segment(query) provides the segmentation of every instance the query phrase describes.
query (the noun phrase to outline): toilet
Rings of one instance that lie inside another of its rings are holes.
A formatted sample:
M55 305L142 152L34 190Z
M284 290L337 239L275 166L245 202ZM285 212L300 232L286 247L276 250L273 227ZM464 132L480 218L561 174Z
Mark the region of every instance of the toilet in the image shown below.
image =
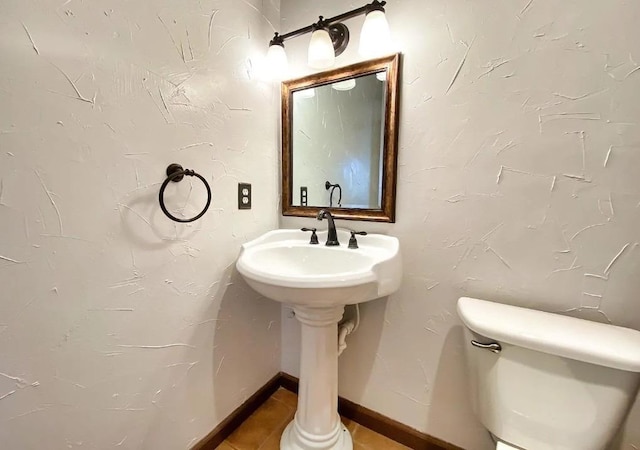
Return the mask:
M476 299L463 297L458 300L457 311L465 327L465 348L472 405L475 413L496 442L496 449L552 450L603 450L614 437L636 398L640 381L640 331L549 313Z

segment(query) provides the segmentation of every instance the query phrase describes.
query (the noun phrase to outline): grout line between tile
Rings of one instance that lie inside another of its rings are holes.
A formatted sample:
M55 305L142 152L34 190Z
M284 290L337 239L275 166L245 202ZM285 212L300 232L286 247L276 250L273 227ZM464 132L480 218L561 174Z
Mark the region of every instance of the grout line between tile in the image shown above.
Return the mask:
M284 424L290 420L291 414L286 415L284 418L266 438L260 445L258 448L258 450L262 449L263 447L269 440L275 434L280 432L280 427ZM285 404L283 402L279 402L283 404ZM288 407L288 409L293 409L289 407ZM275 399L273 400L280 401L276 399Z

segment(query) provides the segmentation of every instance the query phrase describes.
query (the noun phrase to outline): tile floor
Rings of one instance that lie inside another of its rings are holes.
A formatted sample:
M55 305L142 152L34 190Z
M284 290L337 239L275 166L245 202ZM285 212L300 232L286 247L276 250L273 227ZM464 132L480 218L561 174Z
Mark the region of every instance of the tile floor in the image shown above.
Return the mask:
M221 450L279 450L280 437L285 427L293 418L297 405L297 396L290 391L280 388L255 412L216 449ZM347 419L343 418L343 423L350 431L354 441L354 450L396 450L409 449L402 445Z

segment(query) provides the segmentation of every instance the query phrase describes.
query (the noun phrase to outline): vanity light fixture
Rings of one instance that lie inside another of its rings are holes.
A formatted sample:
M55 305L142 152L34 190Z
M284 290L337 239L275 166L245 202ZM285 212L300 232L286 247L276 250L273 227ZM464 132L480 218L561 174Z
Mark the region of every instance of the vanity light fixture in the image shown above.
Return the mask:
M308 51L308 63L310 67L317 69L324 69L332 66L335 60L347 47L349 40L349 29L341 22L363 14L367 15L361 33L359 51L362 56L369 58L383 55L391 51L390 34L384 8L386 1L373 0L372 2L361 7L327 19L320 15L318 22L291 32L281 35L277 31L270 42L267 56L268 62L273 78L283 79L287 69L287 59L284 50L284 41L296 37L312 32L311 40Z

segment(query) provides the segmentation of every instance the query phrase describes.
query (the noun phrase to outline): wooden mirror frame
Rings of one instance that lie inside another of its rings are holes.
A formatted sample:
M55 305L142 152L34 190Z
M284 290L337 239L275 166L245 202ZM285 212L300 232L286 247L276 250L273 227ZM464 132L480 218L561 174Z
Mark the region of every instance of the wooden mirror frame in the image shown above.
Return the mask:
M293 206L292 145L292 114L293 92L333 83L345 79L364 76L385 70L387 74L387 88L385 94L384 134L381 209L340 208L336 207L329 208L335 218L342 219L387 222L395 222L395 217L399 104L399 85L400 53L347 66L283 82L281 86L282 126L282 215L288 216L315 217L320 209L328 209L327 207Z

